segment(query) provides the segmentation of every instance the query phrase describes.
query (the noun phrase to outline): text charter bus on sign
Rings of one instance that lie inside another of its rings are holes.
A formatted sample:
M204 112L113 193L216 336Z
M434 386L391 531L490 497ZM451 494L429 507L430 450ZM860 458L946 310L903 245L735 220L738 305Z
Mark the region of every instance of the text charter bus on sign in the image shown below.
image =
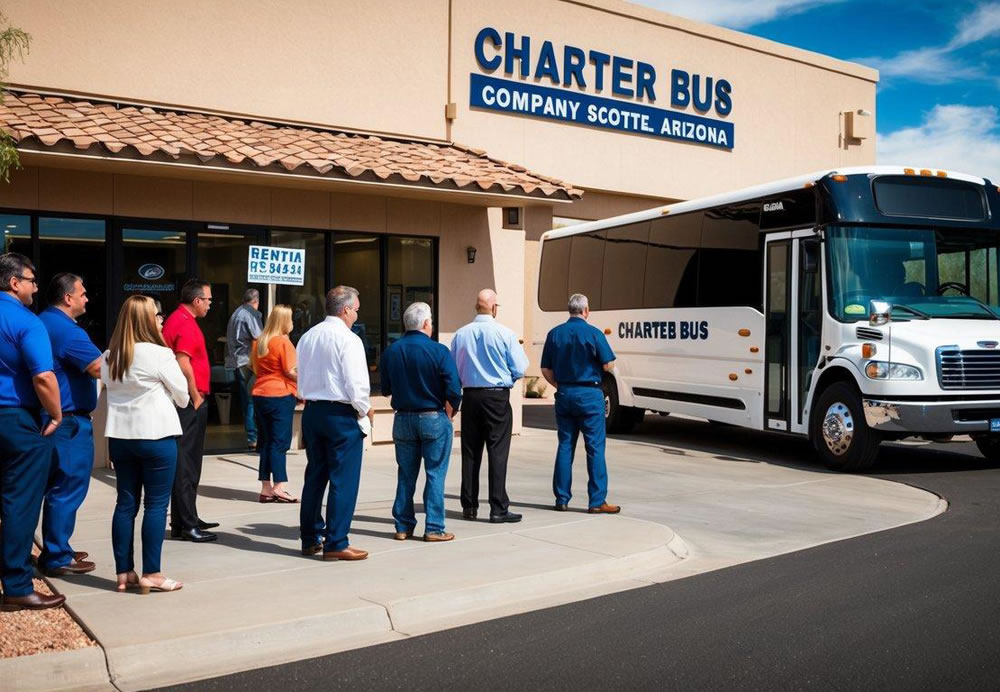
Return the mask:
M750 428L808 436L825 462L837 470L859 470L873 464L880 441L915 436L940 441L957 434L971 435L987 459L1000 462L1000 222L1000 190L985 179L937 170L872 167L829 171L545 233L541 242L536 343L565 316L567 297L576 291L590 297L591 323L605 331L619 359L604 383L608 429L621 433L636 424L646 410L686 414Z

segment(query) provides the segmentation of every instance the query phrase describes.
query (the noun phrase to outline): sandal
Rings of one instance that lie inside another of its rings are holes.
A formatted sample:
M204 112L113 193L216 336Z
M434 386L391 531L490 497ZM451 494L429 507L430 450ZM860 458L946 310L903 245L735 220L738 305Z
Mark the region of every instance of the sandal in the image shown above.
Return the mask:
M269 503L279 501L275 495L271 495L259 494L258 503Z
M132 589L138 589L140 585L139 582L139 576L133 571L130 572L118 574L119 579L122 574L126 574L126 580L124 583L119 581L116 588L117 592L122 593Z
M299 501L298 498L293 497L283 491L279 491L283 494L277 494L277 493L272 496L274 501L281 503L296 503Z
M155 584L148 579L144 577L139 579L138 586L142 595L147 595L153 591L160 592L171 592L183 588L183 583L172 579L164 579L159 585Z

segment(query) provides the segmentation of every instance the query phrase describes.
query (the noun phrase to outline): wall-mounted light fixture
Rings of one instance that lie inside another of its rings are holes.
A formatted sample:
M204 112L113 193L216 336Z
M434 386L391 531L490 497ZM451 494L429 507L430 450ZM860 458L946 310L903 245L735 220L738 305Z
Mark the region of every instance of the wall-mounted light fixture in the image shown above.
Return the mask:
M476 252L477 254L477 249L472 246L468 246L466 250L467 254L467 261L471 264L475 262Z

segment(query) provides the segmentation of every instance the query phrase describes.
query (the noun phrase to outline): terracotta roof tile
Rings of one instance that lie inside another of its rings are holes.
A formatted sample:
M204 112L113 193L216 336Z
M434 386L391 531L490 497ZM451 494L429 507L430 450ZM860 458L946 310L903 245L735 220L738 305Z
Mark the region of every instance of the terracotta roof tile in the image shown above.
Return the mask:
M432 186L443 185L503 193L532 194L569 199L582 197L582 192L558 180L532 173L524 167L488 157L484 151L456 144L440 144L337 131L328 131L158 108L129 106L9 91L0 107L0 125L21 145L67 146L101 155L101 148L115 155L129 147L142 156L156 156L177 159L195 157L203 163L214 165L235 165L314 173L387 180Z

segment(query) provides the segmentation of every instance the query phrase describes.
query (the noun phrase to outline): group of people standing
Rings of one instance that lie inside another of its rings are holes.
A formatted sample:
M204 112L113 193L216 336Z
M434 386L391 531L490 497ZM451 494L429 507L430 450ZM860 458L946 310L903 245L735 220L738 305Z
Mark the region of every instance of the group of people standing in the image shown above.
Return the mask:
M183 584L161 573L161 555L169 507L172 538L201 543L217 540L217 523L202 521L196 509L210 391L210 365L204 336L197 323L212 307L211 283L193 278L182 286L178 308L164 319L156 299L131 295L122 305L107 352L101 353L76 321L86 310L87 296L82 277L64 273L53 277L47 294L49 305L38 317L29 308L38 289L34 265L23 254L0 254L0 570L3 610L40 609L61 605L66 597L35 592L32 582L31 545L41 511L43 543L36 565L50 577L94 571L88 555L69 547L77 512L86 497L93 460L92 411L97 407L97 378L107 391L108 412L105 432L117 479L117 499L111 526L118 591L177 591ZM359 489L364 438L372 432L369 368L362 339L352 330L361 305L357 289L339 285L326 295L326 319L305 332L296 346L288 339L293 327L291 308L277 304L263 322L257 289L248 289L228 324L226 365L234 370L245 416L248 445L259 453L260 502L299 503L287 490L287 458L296 403L303 402L302 431L307 460L300 510L301 553L329 560L362 560L369 553L350 545L348 536ZM497 322L497 295L486 288L478 294L475 320L457 331L450 349L435 341L431 307L422 301L409 305L402 316L406 333L383 353L379 366L382 390L395 412L392 434L398 470L393 514L396 540L412 538L417 524L413 500L421 463L424 469L425 542L444 542L455 538L445 530L444 485L454 437L452 419L463 406L461 503L465 520L477 519L480 471L484 449L488 459L490 523L510 523L523 518L509 509L506 476L513 420L509 393L529 363L514 333ZM541 362L543 376L555 387L559 443L553 483L556 511L568 509L573 452L580 431L584 433L588 460L590 513L617 513L621 508L607 503L601 376L615 358L602 332L587 324L587 297L575 294L569 301L570 320L548 334ZM142 572L135 570L134 534L140 503L145 507L141 526Z

